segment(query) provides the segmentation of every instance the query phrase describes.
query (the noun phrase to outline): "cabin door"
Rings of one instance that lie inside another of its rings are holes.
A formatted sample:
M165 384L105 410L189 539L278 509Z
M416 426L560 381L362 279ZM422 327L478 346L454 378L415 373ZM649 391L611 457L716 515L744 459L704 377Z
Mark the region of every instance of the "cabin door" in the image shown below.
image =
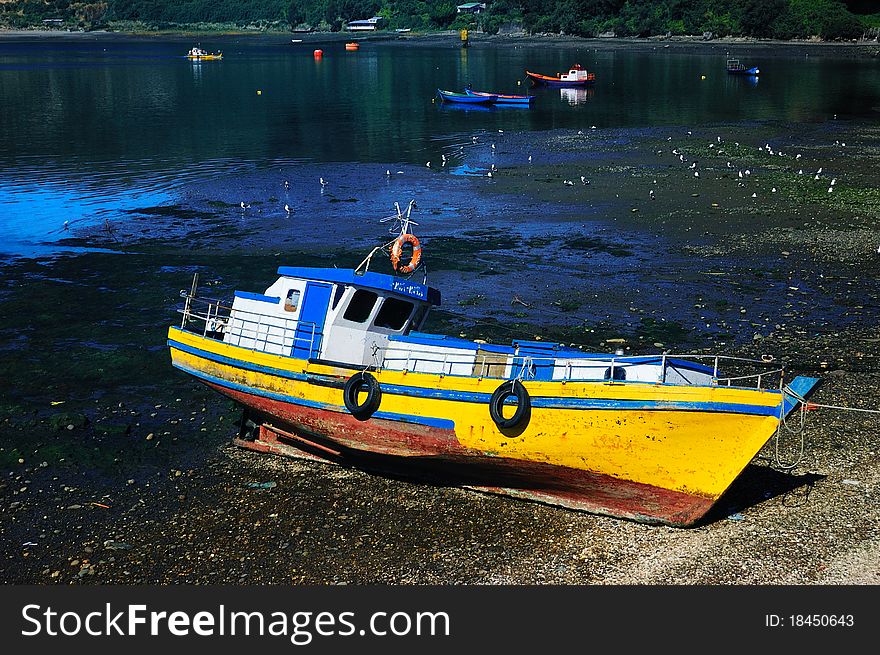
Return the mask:
M316 357L320 354L325 322L330 300L332 288L331 284L309 281L306 285L295 335L294 343L291 355L296 358L307 359Z

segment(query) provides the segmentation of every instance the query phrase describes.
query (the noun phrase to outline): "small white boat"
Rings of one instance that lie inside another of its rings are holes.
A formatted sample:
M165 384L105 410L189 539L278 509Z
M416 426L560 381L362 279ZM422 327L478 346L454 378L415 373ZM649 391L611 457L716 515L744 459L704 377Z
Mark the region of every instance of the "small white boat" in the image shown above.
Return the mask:
M191 60L203 61L201 60L217 60L222 59L222 52L210 53L198 47L193 47L185 56Z

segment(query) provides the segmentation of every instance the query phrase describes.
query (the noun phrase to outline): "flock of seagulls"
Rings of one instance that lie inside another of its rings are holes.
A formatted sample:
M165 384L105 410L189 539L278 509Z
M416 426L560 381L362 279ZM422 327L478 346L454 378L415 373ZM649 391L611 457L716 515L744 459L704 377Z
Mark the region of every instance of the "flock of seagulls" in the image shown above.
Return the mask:
M762 147L757 149L762 152L766 151L770 156L785 156L784 152L780 150L774 150L771 144L767 143ZM750 169L741 170L737 170L738 186L743 187L745 178L749 177L751 173ZM670 151L673 155L677 156L680 162L684 163L688 160L678 148L674 148ZM700 174L697 168L697 163L693 162L688 167L693 173L695 178L699 178ZM832 193L836 184L837 179L833 177L827 190L828 193ZM814 180L820 180L824 169L821 166L814 175ZM734 168L733 164L727 160L726 167L730 169ZM801 154L794 155L794 160L798 161L802 158ZM652 200L655 198L654 191L650 190L649 195ZM722 140L720 136L716 136L716 140L717 144L721 144ZM710 143L708 147L711 149L715 148L716 143ZM771 193L777 193L778 189L772 186ZM804 175L803 169L798 169L798 175ZM755 191L750 197L757 198L757 193ZM836 142L836 145L844 146L844 143ZM673 137L669 136L666 141L671 141ZM662 155L662 149L656 153ZM690 130L686 134L691 135ZM738 142L734 145L739 146Z
M751 169L737 170L738 186L744 186L742 181L751 175ZM765 151L772 156L776 155L783 156L784 152L774 150L768 142L758 151ZM677 147L670 151L683 163L687 162L687 158ZM691 162L687 169L692 170L694 178L700 178L700 173L697 167L697 162ZM826 193L832 193L837 182L837 178L832 178ZM487 177L492 178L497 169L493 162L487 172ZM722 144L722 137L716 136L716 143L710 143L708 147L713 150L717 144ZM814 180L820 180L824 169L820 167L814 175ZM321 176L319 180L322 193L328 182ZM285 213L290 216L293 210L287 202L284 206ZM446 165L450 158L445 154L441 154L442 166ZM582 185L589 185L590 181L582 174L580 180ZM240 206L243 212L251 206L242 200ZM655 190L649 189L649 197L652 201L656 199ZM565 178L564 185L569 186L574 186L574 181ZM390 178L392 174L390 169L386 169L385 174L386 178ZM290 188L289 181L284 180L283 185L286 190ZM729 169L735 168L731 162L727 161L725 166ZM798 161L802 158L802 154L796 154L793 160ZM64 230L69 230L69 221L64 221ZM472 136L472 143L477 144L478 136ZM494 154L496 143L491 143L490 147ZM527 159L530 165L534 159L530 154ZM758 198L757 192L753 192L750 198ZM426 161L426 167L431 169L431 161ZM778 189L772 186L771 193L777 193ZM803 169L798 169L798 175L804 175ZM846 146L838 141L835 145ZM498 134L503 134L503 130L498 130ZM880 254L880 246L878 246L878 254ZM666 139L671 142L671 136ZM463 153L463 147L458 150ZM657 152L662 155L662 150ZM656 178L652 183L657 183ZM595 125L590 129L596 129ZM688 135L693 134L689 130ZM577 133L582 134L582 130Z

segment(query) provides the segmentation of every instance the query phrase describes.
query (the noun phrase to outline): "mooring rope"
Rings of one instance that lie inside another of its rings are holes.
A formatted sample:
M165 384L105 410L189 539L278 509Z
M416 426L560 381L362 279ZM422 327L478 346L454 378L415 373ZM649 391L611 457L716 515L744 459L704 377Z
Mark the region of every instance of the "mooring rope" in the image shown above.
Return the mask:
M806 404L802 402L799 413L799 423L796 428L791 428L785 412L784 403L781 403L779 420L776 431L774 435L774 463L780 469L786 471L792 470L798 466L803 459L805 448L805 440ZM783 462L779 452L780 437L783 430L789 434L795 434L799 439L796 458L793 461Z
M806 412L818 408L876 414L880 414L880 410L868 408L859 408L809 402L799 394L786 387L782 389L783 396L788 396L800 403L798 424L796 428L791 428L785 414L783 403L780 409L779 423L774 438L774 461L777 467L787 471L793 469L802 461L804 453L804 437L806 418ZM782 462L779 452L780 433L784 430L790 434L796 434L799 438L798 454L794 462Z
M821 408L848 411L880 414L880 410L876 409L859 408L831 405L808 402L807 405L808 405L807 409Z

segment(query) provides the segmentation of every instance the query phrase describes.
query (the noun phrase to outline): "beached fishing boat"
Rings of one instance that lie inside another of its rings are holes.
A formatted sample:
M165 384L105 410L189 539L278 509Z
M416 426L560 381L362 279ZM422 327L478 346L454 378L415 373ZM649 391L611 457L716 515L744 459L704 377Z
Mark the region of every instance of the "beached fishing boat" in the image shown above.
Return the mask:
M761 73L757 66L753 67L747 67L737 59L728 59L726 65L726 69L729 74L745 75L750 76L757 76Z
M217 60L222 59L222 52L210 53L198 47L193 47L185 56L191 60L203 61L208 60Z
M576 64L566 73L557 73L556 76L548 76L531 72L527 70L526 75L531 79L534 84L559 87L562 86L589 86L594 84L596 80L595 73L589 72L580 65Z
M167 341L173 366L242 405L246 411L236 443L261 452L308 457L375 470L425 476L440 482L649 523L689 526L699 522L796 408L804 409L819 379L799 376L787 382L783 367L771 359L753 360L716 355L589 353L560 344L530 339L499 345L421 331L430 310L441 303L440 291L412 278L421 270L422 246L410 229L411 204L405 214L398 209L399 235L352 269L279 266L276 280L261 292L236 291L231 302L199 298L197 276L185 298L180 325L169 327ZM370 272L374 257L390 257L392 274Z
M483 97L488 97L493 96L496 98L495 103L497 105L529 106L536 97L531 95L496 94L484 92L474 91L468 86L464 92L468 95Z
M482 96L472 95L439 89L436 92L443 102L463 104L492 105L496 104L497 96L493 94Z

